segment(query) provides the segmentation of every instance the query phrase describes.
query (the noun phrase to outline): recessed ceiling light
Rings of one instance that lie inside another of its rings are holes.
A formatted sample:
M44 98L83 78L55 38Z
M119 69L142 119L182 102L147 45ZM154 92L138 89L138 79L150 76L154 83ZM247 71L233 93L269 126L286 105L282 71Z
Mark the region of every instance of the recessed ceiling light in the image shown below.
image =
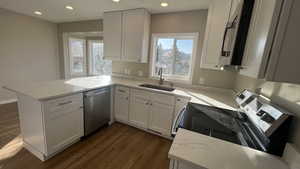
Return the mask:
M163 7L167 7L168 5L168 3L166 2L161 2L160 6L161 5Z
M121 1L119 0L112 0L113 2L117 2L117 3Z
M68 5L64 7L69 10L73 10L75 9L71 6Z
M34 11L34 14L38 15L42 15L42 12L38 11Z

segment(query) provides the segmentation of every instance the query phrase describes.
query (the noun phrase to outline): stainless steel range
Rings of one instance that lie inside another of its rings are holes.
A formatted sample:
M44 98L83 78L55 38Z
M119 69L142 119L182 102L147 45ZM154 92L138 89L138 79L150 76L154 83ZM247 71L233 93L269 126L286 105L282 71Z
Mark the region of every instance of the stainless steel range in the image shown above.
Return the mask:
M240 111L233 111L199 104L189 103L178 115L173 125L172 132L174 136L178 128L182 128L220 139L259 150L276 155L281 156L287 141L292 115L292 114L272 104L265 99L247 90L245 90L236 97L236 102L240 107Z

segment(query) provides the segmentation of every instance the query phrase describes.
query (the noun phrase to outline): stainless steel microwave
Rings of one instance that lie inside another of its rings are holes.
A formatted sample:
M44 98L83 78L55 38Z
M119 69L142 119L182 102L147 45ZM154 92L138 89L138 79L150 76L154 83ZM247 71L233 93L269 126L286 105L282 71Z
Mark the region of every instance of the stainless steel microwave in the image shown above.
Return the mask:
M230 17L225 29L221 52L220 63L219 67L228 67L233 66L237 67L241 66L245 48L246 43L250 24L252 15L253 7L254 9L255 0L241 0L233 13Z

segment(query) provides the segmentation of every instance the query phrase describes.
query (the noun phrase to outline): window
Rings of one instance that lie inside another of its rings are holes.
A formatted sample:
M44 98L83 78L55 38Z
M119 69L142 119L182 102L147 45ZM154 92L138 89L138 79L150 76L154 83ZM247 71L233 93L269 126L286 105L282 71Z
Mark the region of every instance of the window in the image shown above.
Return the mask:
M151 67L152 77L157 77L159 69L162 68L163 70L163 75L166 79L180 81L192 81L192 69L194 62L196 52L198 36L198 33L179 33L177 34L154 34L153 37L153 45L152 43L153 49L152 65Z
M77 33L79 34L74 33L70 34L64 34L64 44L65 48L64 52L65 56L65 78L78 77L94 75L110 75L112 72L112 61L103 59L103 50L104 44L101 36L98 35L102 33ZM92 38L94 40L88 40Z
M86 75L86 44L84 39L69 38L69 49L70 63L71 75L74 76L79 76Z
M91 75L110 75L112 72L112 68L111 70L112 65L112 61L103 59L103 41L97 40L90 40L88 41L89 47L89 53L90 67L90 71L89 71Z

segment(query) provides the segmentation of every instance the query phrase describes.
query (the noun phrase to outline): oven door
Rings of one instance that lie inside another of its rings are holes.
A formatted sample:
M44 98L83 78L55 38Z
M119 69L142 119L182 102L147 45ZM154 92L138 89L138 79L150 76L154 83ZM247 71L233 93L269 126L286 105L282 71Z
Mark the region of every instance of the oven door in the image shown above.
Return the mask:
M185 112L186 112L186 107L184 107L177 115L174 120L172 126L172 127L171 133L172 137L176 137L175 136L179 127L181 121Z

